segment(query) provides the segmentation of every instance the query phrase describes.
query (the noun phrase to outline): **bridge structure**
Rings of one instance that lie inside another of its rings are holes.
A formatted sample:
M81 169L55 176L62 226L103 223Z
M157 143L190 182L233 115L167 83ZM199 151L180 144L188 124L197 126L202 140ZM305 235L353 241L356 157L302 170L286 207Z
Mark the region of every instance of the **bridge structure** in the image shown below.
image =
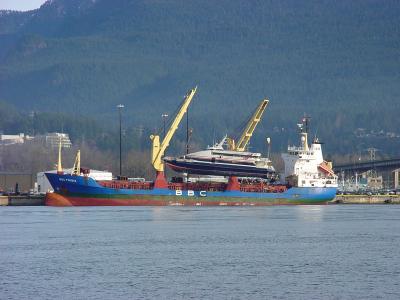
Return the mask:
M388 173L393 173L394 183L394 187L397 189L400 185L399 181L400 175L399 177L400 171L400 158L394 158L396 159L378 160L372 160L367 162L351 163L339 165L333 165L333 169L336 174L356 174L356 173L360 174L372 170L381 173L385 172Z
M361 173L372 170L381 171L392 171L396 169L400 168L400 158L396 158L398 159L379 160L364 162L356 163L352 163L333 166L333 168L336 173L343 172L356 172Z

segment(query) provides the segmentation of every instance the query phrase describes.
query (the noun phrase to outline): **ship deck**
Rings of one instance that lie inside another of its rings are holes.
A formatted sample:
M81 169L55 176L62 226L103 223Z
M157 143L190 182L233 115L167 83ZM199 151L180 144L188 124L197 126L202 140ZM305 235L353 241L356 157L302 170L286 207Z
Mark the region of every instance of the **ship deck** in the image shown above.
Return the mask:
M182 190L205 191L218 191L222 192L227 190L228 184L224 183L214 182L198 182L194 183L174 182L168 182L168 190ZM261 181L243 181L239 183L239 190L243 192L275 193L281 193L285 192L289 188L285 185L279 185L271 184ZM153 182L139 182L120 180L113 180L111 181L97 181L100 185L107 188L118 189L146 190L151 190L155 187Z

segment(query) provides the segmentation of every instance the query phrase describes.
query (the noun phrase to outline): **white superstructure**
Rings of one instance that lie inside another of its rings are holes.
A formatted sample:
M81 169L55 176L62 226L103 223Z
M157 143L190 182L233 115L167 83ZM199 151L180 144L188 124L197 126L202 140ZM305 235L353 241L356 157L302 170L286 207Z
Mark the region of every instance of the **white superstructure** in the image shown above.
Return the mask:
M261 153L242 151L229 150L223 149L227 139L226 135L220 142L208 147L204 150L184 155L183 157L186 159L202 160L203 161L221 162L253 165L260 168L269 168L271 172L275 170L270 159L265 157L262 157Z
M285 166L284 177L290 185L301 187L338 187L337 178L332 169L331 163L324 161L321 147L321 143L319 143L318 139L314 139L313 143L309 147L308 142L307 126L308 118L303 118L303 124L298 124L301 131L300 135L301 137L301 142L299 147L293 146L288 146L288 152L282 154Z

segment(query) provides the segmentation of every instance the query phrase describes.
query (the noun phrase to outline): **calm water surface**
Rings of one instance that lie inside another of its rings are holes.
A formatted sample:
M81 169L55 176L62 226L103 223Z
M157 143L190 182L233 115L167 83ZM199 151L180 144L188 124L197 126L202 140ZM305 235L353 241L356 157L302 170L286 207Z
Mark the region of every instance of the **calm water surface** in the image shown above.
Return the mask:
M138 208L105 207L87 208L10 207L0 207L0 299L240 299L400 299L400 206L391 205L371 206L332 205L322 206L223 208L142 207Z

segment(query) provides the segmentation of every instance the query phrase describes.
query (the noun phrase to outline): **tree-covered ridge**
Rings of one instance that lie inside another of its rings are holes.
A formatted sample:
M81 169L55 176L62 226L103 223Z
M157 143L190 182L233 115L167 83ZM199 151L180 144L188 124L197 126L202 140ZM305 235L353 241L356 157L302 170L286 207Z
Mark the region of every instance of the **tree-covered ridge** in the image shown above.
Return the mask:
M190 110L191 124L200 144L211 143L214 135L238 134L234 131L264 96L272 100L252 144L260 151L265 148L265 136L273 136L275 151L282 151L289 141L295 142L295 124L305 112L313 117L314 131L326 141L330 150L349 152L360 146L353 133L358 128L395 131L400 127L397 115L400 108L399 63L399 32L400 4L395 1L217 1L127 1L54 0L43 6L20 28L8 31L7 36L14 35L15 41L0 63L0 99L27 111L31 110L86 115L103 123L113 123L116 103L125 103L128 123L134 127L143 126L150 131L161 126L161 113L172 113L187 89L199 84L199 91ZM376 140L376 146L385 145L387 152L399 145L398 139L387 141Z

